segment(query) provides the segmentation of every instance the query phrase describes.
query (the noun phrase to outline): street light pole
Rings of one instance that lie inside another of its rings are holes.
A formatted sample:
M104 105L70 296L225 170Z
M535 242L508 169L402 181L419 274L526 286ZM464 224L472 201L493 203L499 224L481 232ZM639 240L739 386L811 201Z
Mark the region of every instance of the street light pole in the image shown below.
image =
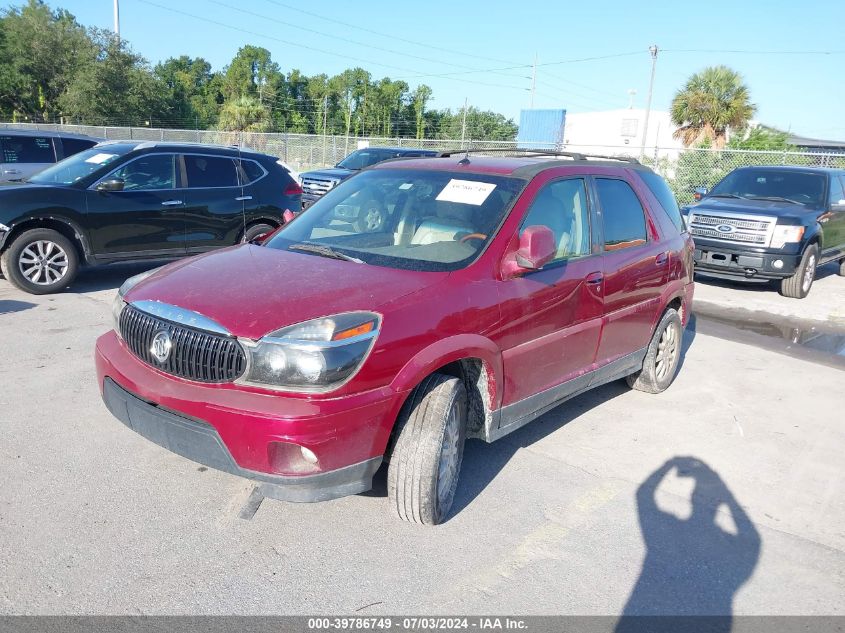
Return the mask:
M114 31L118 39L120 39L120 30L119 7L119 0L114 0L113 4L114 6Z
M643 128L643 133L639 159L642 161L644 154L650 114L652 98L655 70L657 55L659 50L657 45L653 45L648 48L652 59L651 71Z

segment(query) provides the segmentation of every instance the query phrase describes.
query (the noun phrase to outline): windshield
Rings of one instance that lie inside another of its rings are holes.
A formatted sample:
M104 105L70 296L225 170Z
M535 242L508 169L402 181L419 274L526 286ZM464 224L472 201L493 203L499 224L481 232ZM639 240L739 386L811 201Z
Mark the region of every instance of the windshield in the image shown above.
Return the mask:
M104 145L82 151L47 168L30 178L28 182L39 184L60 184L69 185L75 183L119 158L133 149L134 145Z
M353 170L360 170L386 160L400 156L397 150L379 149L372 149L368 148L355 151L338 163L337 167Z
M711 197L739 197L753 199L772 199L786 201L809 206L822 206L824 198L825 177L821 174L770 169L745 169L732 172L713 188L709 195Z
M321 256L358 260L367 264L413 270L436 271L458 270L472 262L494 236L516 197L525 185L524 180L498 176L401 169L380 169L365 172L348 180L329 192L266 243L267 247Z

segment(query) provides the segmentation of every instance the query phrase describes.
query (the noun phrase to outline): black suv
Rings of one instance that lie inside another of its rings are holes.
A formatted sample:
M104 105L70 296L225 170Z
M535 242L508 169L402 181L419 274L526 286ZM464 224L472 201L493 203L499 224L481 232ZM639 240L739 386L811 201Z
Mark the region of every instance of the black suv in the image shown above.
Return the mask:
M16 286L35 295L61 290L72 282L81 262L90 265L117 261L171 259L248 241L283 224L286 210L295 213L301 210L301 187L275 157L231 147L203 145L119 141L100 144L53 165L25 182L0 187L0 265L3 275Z
M59 132L49 132L37 130L0 129L0 183L26 179L55 162L89 148L103 140L79 134Z
M334 167L306 172L301 175L303 190L303 208L307 208L327 192L341 182L361 170L389 159L417 157L433 157L439 155L438 151L418 148L400 147L372 147L357 150L348 155Z
M817 266L833 261L839 261L839 275L845 275L845 170L806 167L757 166L735 169L710 191L701 189L696 192L704 196L700 203L684 210L696 245L694 257L696 272L710 276L755 281L779 280L781 295L794 298L806 298L813 283Z

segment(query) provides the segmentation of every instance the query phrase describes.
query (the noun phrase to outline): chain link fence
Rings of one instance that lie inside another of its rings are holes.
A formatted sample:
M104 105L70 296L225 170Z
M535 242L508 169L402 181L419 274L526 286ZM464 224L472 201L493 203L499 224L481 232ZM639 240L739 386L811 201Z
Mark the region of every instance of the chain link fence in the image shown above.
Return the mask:
M227 132L211 130L182 130L162 128L0 123L0 128L22 128L79 133L110 140L137 140L237 145L279 157L297 171L334 165L352 151L361 146L413 147L445 151L469 148L495 151L507 156L509 150L517 151L517 141L487 141L471 139L420 139L405 138L328 136L286 133ZM672 188L680 204L691 204L695 187L711 187L734 168L755 165L780 165L815 166L845 168L845 153L687 149L650 147L642 161L664 177ZM638 157L639 149L628 146L593 146L566 145L562 147L532 143L532 148L575 152L616 157Z

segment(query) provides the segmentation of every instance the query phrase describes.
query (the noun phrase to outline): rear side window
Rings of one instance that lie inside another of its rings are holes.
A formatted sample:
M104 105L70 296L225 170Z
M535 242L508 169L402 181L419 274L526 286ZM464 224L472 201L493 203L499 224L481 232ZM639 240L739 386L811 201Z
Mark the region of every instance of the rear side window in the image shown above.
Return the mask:
M663 178L654 172L648 171L637 172L656 198L669 217L672 222L679 232L683 232L686 230L685 223L673 193Z
M843 187L842 180L835 175L831 175L831 180L829 202L831 205L840 203L840 201L845 200L845 191L843 191Z
M239 186L235 161L227 157L217 157L201 155L184 155L187 180L187 187L194 188L229 187Z
M0 147L2 147L2 162L7 163L55 163L55 155L51 137L3 135L0 139Z
M624 181L615 179L597 178L595 182L599 201L602 211L605 251L612 251L642 245L647 241L646 227L644 210L639 200L630 185Z
M240 163L243 174L243 184L250 184L264 176L265 172L261 166L257 162L250 160L241 160Z
M64 157L67 157L89 148L95 145L96 141L92 140L69 138L62 138L61 141L63 149Z

